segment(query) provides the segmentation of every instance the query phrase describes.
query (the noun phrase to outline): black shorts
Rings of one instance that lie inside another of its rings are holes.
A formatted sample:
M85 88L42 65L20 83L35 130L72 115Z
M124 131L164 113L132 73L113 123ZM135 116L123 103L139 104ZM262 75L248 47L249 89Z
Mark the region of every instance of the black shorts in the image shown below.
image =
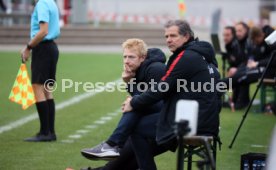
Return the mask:
M53 85L53 83L56 79L56 69L59 55L59 51L57 46L55 42L53 41L43 41L33 48L32 53L31 71L32 75L32 84L43 84L46 82Z

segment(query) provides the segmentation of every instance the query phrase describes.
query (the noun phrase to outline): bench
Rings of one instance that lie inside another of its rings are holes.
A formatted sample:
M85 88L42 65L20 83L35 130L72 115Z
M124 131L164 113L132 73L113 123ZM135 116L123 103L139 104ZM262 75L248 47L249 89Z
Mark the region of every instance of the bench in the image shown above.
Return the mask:
M183 139L184 157L184 162L187 162L187 169L190 170L192 169L192 163L197 162L197 165L199 169L205 167L209 169L215 170L216 164L216 156L217 144L218 140L211 136L196 136L186 137L186 135ZM203 159L198 161L193 161L193 156L196 155ZM184 165L181 166L184 167Z

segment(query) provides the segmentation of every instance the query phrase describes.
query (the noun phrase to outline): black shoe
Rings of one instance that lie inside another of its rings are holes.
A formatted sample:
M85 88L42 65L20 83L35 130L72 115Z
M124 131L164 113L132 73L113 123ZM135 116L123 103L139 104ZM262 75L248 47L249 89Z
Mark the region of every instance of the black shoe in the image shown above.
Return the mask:
M35 136L30 138L28 138L23 141L32 142L49 142L54 140L53 136L50 134L46 135L39 133Z
M55 133L50 133L51 139L51 141L56 141L57 139L57 137Z

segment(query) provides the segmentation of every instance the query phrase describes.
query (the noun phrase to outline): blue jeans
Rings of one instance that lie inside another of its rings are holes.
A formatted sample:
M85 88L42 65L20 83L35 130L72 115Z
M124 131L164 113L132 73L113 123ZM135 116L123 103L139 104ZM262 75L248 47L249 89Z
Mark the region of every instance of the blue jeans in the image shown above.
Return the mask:
M113 132L111 136L109 137L108 141L109 141L121 147L124 145L128 138L132 133L138 123L140 119L143 115L139 113L131 112L125 112L127 113L123 113L123 115L120 120L116 128Z

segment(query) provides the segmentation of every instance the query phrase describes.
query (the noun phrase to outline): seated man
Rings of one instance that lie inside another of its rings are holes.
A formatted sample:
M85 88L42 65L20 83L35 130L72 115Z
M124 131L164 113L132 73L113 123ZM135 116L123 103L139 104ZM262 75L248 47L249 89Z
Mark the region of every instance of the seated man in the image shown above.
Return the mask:
M165 73L165 64L166 59L164 54L161 50L154 48L147 50L146 44L142 40L138 39L129 39L124 42L122 46L124 51L123 54L124 70L122 74L123 79L128 85L127 91L132 95L137 95L150 88L150 82L158 82ZM117 157L120 155L118 149L124 146L125 143L129 136L132 132L140 120L143 118L143 121L147 121L151 122L155 124L162 106L162 101L161 101L151 106L145 107L140 109L135 112L125 112L122 117L117 127L107 141L102 143L95 147L81 150L82 154L87 157L97 157L104 158Z
M229 77L233 75L237 70L237 68L241 66L246 64L247 60L246 61L242 55L242 51L238 40L236 36L236 32L234 27L230 26L228 26L224 28L223 33L223 38L225 46L226 52L227 53L223 53L223 59L226 59L228 62L229 68L228 66L227 73L227 77ZM234 90L233 88L233 94L230 98L229 96L229 101L226 103L224 103L226 107L231 107L232 111L236 110L235 109L235 104L237 101L239 94L239 88L235 88Z
M223 57L226 59L227 59L229 67L227 70L228 72L228 76L231 76L235 71L241 64L246 63L246 61L241 55L241 49L238 41L235 34L236 34L235 29L235 28L231 26L228 26L224 28L223 34L223 38L225 46L226 52Z
M248 59L252 59L254 57L253 50L254 50L254 46L249 38L250 28L247 24L243 22L240 22L235 25L235 28L236 36L239 44L240 50L239 54L240 52L239 58L243 61L242 66L241 66L236 69L232 69L230 74L229 77L233 76L237 71L239 68L244 67L247 63ZM249 88L249 84L240 84L235 86L234 91L235 95L234 100L235 100L234 105L234 109L238 110L244 108L249 104L250 100Z
M262 29L258 27L253 27L251 30L251 39L254 45L257 47L255 56L254 60L250 60L247 65L247 67L251 69L263 67L264 69L268 63L272 51L276 49L276 44L268 46L264 39L271 34L274 30L273 28L267 25L262 28ZM266 74L266 78L274 78L276 70L276 61L275 56L274 58L271 64L272 64Z

